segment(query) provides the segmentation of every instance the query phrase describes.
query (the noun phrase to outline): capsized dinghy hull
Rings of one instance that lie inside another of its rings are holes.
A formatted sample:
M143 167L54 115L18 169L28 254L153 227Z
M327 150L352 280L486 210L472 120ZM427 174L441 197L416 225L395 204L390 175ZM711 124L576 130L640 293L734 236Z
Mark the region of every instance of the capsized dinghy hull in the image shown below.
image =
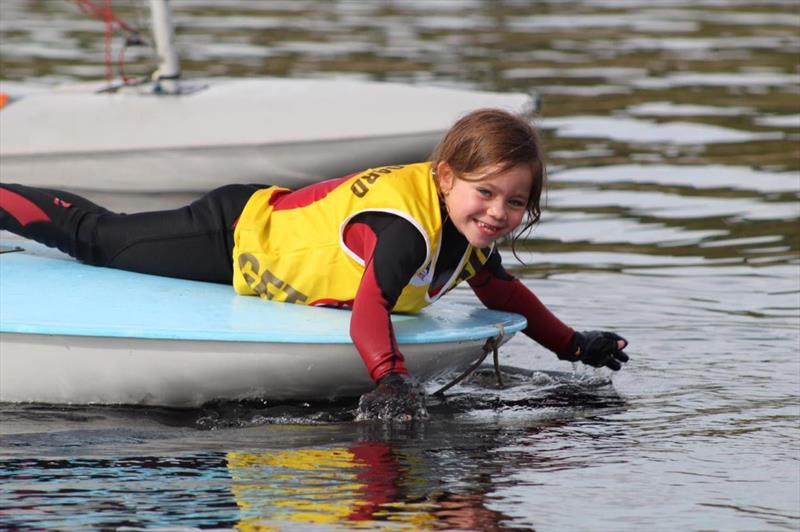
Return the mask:
M83 265L54 250L16 238L3 238L2 244L24 247L23 251L0 253L0 401L87 404L143 404L192 408L214 399L321 400L358 395L372 388L371 380L349 337L349 311L270 302L235 294L230 286L171 279ZM492 337L505 341L527 324L519 315L483 309L460 303L439 302L419 315L394 315L392 319L398 341L412 374L424 380L455 371L462 371L481 356L485 342Z

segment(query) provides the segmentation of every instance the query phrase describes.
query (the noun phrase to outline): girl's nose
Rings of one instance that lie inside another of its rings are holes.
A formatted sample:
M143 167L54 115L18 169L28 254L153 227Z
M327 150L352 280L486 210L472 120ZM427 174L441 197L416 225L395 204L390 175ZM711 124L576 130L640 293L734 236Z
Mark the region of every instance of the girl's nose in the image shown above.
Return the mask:
M502 203L494 202L489 206L488 213L492 218L500 220L504 220L506 216L505 206Z

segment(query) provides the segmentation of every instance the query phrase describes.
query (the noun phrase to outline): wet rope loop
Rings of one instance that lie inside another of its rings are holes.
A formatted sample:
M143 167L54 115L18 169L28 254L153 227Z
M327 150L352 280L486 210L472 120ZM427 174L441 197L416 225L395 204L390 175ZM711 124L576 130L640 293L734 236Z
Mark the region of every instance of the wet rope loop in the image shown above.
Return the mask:
M472 365L468 368L457 377L436 391L431 395L441 396L444 392L462 381L478 369L490 352L493 353L493 362L495 373L499 387L503 389L504 385L499 367L499 346L506 333L501 326L499 335L495 337L491 337L487 339L482 348L483 352L480 358Z

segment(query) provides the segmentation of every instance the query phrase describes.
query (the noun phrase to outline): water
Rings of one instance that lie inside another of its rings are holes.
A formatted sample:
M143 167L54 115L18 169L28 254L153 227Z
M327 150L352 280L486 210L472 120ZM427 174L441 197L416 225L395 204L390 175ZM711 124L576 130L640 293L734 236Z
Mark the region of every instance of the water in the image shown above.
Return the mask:
M795 1L697 0L554 1L276 2L185 0L174 2L183 70L187 76L352 77L500 90L535 90L543 96L541 124L550 155L551 181L542 223L518 252L528 266L518 266L507 248L503 260L564 320L580 329L613 328L631 340L631 362L620 374L570 373L572 368L521 336L501 352L504 365L553 372L505 377L512 386L501 390L486 376L454 388L445 400L431 400L429 422L397 427L353 422L354 403L277 405L220 403L195 411L114 407L0 406L0 523L7 528L115 528L212 527L248 530L415 529L508 530L797 530L800 526L800 149L799 9ZM0 6L0 63L3 80L55 82L104 78L102 25L83 18L70 2L5 0ZM173 205L187 199L175 196L107 198L110 205ZM134 48L126 53L126 74L146 75L152 63L146 50ZM120 14L132 20L145 16L140 3L115 2ZM468 289L447 297L472 299Z

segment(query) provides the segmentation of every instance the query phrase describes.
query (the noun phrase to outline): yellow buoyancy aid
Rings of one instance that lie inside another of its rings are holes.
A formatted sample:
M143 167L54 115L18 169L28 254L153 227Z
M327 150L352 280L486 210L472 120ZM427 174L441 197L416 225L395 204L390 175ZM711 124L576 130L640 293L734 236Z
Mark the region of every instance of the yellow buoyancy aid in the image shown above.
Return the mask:
M234 235L234 288L239 294L257 295L271 300L314 305L350 306L357 292L364 270L364 260L344 245L344 229L353 217L365 212L386 212L405 218L421 233L426 245L425 261L401 293L393 309L398 312L417 312L445 293L459 282L475 275L488 258L491 248L481 250L468 246L455 273L434 296L428 293L441 243L442 221L436 185L432 176L430 162L401 166L390 166L366 170L325 187L323 194L302 194L302 190L286 196L286 189L275 187L260 190L249 199L237 223Z

